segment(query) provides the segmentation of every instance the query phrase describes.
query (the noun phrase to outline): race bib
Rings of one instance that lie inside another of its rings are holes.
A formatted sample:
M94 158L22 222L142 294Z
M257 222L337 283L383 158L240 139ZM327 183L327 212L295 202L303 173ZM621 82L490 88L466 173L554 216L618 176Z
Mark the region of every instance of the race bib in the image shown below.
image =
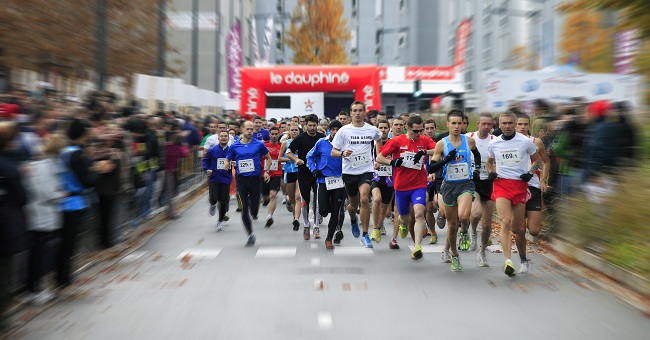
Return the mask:
M342 188L344 187L344 183L341 176L332 176L328 177L325 177L325 182L327 191L328 190L332 190Z
M271 165L269 169L271 171L277 171L278 169L278 160L272 160L271 163Z
M361 167L366 166L371 163L370 162L370 158L368 154L361 154L357 155L352 155L348 158L350 159L352 168L357 168Z
M497 166L516 166L520 164L522 160L519 156L519 151L517 150L502 150L504 151L500 151L500 162L497 163Z
M460 163L448 164L447 171L447 179L451 181L465 180L469 179L469 165L464 162Z
M252 159L243 159L245 160L241 160L238 162L238 166L240 173L247 173L252 172L255 170L254 163Z
M392 168L394 168L390 165L380 165L379 169L377 171L377 175L383 177L393 176L392 175Z
M422 162L425 157L421 157L418 163L414 163L414 157L416 153L407 151L406 151L402 153L403 162L401 166L417 170L421 170L422 168Z
M225 164L226 158L218 158L217 161L217 170L225 170Z

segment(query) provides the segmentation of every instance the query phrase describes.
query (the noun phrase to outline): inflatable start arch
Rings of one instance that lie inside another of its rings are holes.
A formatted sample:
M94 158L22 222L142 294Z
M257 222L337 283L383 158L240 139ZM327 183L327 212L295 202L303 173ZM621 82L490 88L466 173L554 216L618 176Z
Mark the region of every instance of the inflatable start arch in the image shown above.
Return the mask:
M368 66L288 66L264 68L242 67L240 71L241 82L240 103L241 114L245 116L256 115L264 117L266 110L266 93L283 92L354 92L354 99L365 103L367 108L381 109L380 73L381 68L374 65Z

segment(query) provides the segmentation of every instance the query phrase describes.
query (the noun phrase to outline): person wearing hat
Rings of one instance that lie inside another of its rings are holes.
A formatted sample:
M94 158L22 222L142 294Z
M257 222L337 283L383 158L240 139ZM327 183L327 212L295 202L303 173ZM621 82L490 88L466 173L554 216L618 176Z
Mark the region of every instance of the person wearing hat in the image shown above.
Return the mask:
M318 209L321 216L324 217L331 213L325 243L326 249L331 250L334 248L333 241L336 231L336 241L337 245L343 237L343 233L338 228L339 224L339 219L344 216L344 201L346 197L346 192L343 185L342 174L342 157L331 157L332 142L338 130L343 126L341 122L335 120L329 123L330 134L318 140L314 146L307 154L307 166L312 173L318 186L317 195Z

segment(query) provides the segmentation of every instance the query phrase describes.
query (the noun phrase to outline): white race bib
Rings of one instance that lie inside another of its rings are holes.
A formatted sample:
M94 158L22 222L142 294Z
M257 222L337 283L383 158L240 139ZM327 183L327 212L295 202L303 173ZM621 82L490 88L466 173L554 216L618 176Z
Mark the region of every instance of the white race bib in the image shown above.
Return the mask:
M376 175L383 177L392 176L392 168L394 168L390 165L380 165L380 166L376 173L378 174Z
M344 183L341 176L332 176L328 177L325 177L325 182L327 191L328 190L332 190L342 188L344 187Z
M361 167L366 166L370 163L370 158L368 154L361 154L357 155L353 155L349 156L352 168L357 168Z
M469 179L469 166L465 161L460 163L448 164L447 169L447 176L448 180L454 181L461 180L465 180Z
M272 160L271 163L271 165L269 169L271 171L277 171L278 169L278 160Z
M423 159L426 157L422 156L418 163L414 163L414 157L416 153L408 151L404 151L401 156L402 156L403 160L402 166L412 169L419 170L423 169L422 168Z
M225 170L225 164L226 158L218 158L217 161L217 170Z
M241 160L238 162L238 166L240 173L245 173L252 172L255 170L254 163L252 159L243 159L245 160Z
M501 157L499 158L500 162L497 162L497 167L500 166L505 166L509 167L513 166L517 166L521 163L522 159L519 156L519 151L517 150L504 150L499 152Z

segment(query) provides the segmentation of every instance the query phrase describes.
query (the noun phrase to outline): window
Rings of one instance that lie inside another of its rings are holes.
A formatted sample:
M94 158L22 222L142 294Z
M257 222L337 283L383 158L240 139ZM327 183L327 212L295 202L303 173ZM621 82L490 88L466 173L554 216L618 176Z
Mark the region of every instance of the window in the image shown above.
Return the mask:
M399 3L399 8L401 12L406 12L408 9L408 1L406 0L400 0Z
M499 22L501 26L506 26L508 24L509 20L509 16L506 9L506 12L502 14L502 15Z
M279 14L282 14L283 12L283 0L277 0L276 3L276 9Z
M267 96L267 108L274 109L290 109L291 107L291 97L289 96Z
M488 25L489 24L491 20L492 10L492 6L493 5L489 4L484 7L483 18L483 23L484 25Z
M469 70L465 72L465 84L466 90L471 91L473 90L473 71L471 70Z
M408 47L408 33L406 32L401 32L400 34L399 32L398 43L398 47L400 48L404 48Z
M357 19L358 13L358 0L351 0L351 16L353 19Z

